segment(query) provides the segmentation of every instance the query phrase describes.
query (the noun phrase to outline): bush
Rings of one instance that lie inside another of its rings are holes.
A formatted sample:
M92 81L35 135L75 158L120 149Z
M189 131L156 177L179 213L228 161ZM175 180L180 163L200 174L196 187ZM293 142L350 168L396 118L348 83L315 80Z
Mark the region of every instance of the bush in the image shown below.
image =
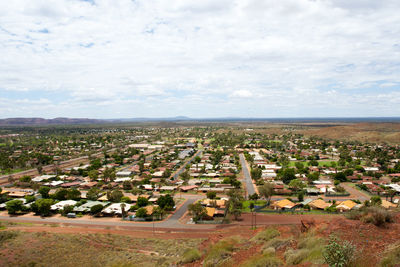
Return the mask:
M396 243L391 245L386 251L380 263L380 266L385 267L392 267L397 266L400 261L400 242L398 242Z
M330 266L341 266L345 267L350 266L353 261L355 258L354 253L355 255L355 246L350 243L351 242L345 241L343 242L333 236L330 236L329 243L325 246L323 255L326 263Z
M8 240L12 239L18 236L18 232L12 231L0 231L0 245L1 245Z
M200 252L196 249L195 248L193 249L187 249L184 253L182 257L181 263L190 263L200 259L201 257L201 256Z
M277 258L276 258L274 254L272 254L266 253L266 254L255 256L251 258L242 265L240 266L247 267L275 267L282 266L283 264L283 262Z
M271 247L275 249L278 249L285 246L289 245L292 241L291 239L284 239L274 238L267 242L264 247L267 248Z
M103 206L102 204L98 204L93 206L92 206L90 210L90 213L93 215L97 215L103 210Z
M288 249L285 253L285 257L287 264L294 265L307 262L311 262L315 264L323 264L323 254L322 256L323 251L322 249L324 244L324 240L315 236L312 232L302 236L299 240L297 246L298 250Z
M204 261L204 266L207 267L215 266L221 264L221 263L229 260L229 258L234 250L235 249L235 245L239 242L237 239L233 238L227 238L229 239L225 239L221 240L215 244L208 250L207 255Z
M392 212L388 211L381 207L377 206L373 206L371 207L365 207L364 209L357 211L352 211L345 216L349 219L356 220L360 220L365 223L370 223L375 225L379 227L383 226L387 223L391 223L394 221Z
M277 229L273 228L268 228L265 230L260 232L251 239L253 241L259 243L266 242L280 235L280 233Z

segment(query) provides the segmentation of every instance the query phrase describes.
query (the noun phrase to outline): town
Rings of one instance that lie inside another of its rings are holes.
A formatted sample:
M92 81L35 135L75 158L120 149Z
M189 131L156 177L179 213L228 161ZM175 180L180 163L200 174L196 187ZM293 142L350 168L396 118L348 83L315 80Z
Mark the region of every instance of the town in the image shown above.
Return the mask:
M378 143L361 142L356 140L330 140L321 137L304 134L303 126L254 124L241 126L231 125L182 126L176 127L109 125L27 128L4 127L0 137L1 171L0 219L17 223L64 223L72 226L89 225L93 227L129 227L155 233L167 229L174 231L213 231L219 226L246 226L255 229L264 225L300 224L306 229L319 220L324 221L336 216L357 220L379 227L392 223L400 198L400 153L399 144L386 142Z

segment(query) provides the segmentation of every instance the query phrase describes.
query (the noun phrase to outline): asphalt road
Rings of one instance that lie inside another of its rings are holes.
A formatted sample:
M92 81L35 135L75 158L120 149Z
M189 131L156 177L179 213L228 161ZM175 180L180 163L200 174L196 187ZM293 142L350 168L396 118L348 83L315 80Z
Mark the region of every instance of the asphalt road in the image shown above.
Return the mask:
M201 156L202 150L199 150L189 161L185 162L181 168L182 169L180 169L173 175L173 179L176 180L179 176L179 175L185 171L185 169L186 165L191 163L194 159L197 156Z
M0 216L0 220L7 221L18 222L41 223L52 223L65 224L79 226L122 226L125 228L153 228L173 229L177 231L187 229L204 229L213 228L216 226L210 225L205 225L183 224L180 223L179 220L185 213L189 205L195 202L197 200L205 197L201 195L184 195L183 197L186 199L183 205L179 207L175 213L167 219L163 221L154 223L150 222L144 222L118 221L109 221L103 220L99 218L95 218L90 220L47 217L46 218L36 217L18 217Z
M245 158L243 154L240 154L239 157L240 157L240 161L244 175L245 179L247 195L251 195L255 193L256 193L254 186L252 182L251 176L248 168L246 162Z

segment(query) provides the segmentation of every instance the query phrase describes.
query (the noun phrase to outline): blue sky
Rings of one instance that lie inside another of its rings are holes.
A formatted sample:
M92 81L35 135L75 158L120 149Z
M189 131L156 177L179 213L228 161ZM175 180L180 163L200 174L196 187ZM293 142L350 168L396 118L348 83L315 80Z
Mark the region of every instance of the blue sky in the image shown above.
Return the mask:
M67 0L0 1L0 118L15 117L79 117L102 118L161 117L183 116L200 117L345 117L400 116L400 1L352 0L264 0L201 0L97 0L89 1Z

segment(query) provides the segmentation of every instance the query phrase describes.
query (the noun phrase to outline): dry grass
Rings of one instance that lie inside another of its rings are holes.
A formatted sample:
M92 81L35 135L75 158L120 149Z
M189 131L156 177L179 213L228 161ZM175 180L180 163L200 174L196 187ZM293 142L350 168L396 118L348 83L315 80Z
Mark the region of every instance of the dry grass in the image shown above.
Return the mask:
M184 252L188 249L193 248L197 248L201 240L199 239L178 239L174 240L152 239L142 239L110 234L56 234L43 232L33 233L20 232L16 235L5 239L0 249L0 266L32 266L36 265L43 266L157 266L169 266L177 263L182 257ZM10 231L2 231L3 236L13 232Z

